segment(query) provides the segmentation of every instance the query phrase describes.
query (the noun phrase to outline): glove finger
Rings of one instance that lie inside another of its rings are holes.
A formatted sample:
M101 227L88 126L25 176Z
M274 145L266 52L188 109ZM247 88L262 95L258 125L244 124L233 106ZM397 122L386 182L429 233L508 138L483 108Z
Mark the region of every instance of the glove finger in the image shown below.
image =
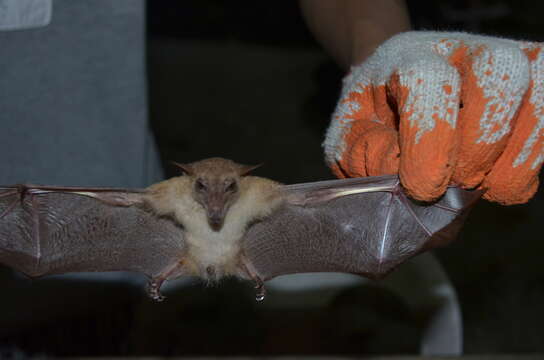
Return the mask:
M538 187L538 175L544 159L544 53L540 47L529 46L524 49L530 62L531 81L527 95L523 100L512 135L504 151L484 180L482 187L488 189L483 198L507 205L527 202L534 194Z
M410 63L405 65L402 72L397 72L391 79L389 83L389 90L397 102L400 117L399 136L401 154L399 168L399 175L402 183L411 197L419 200L428 201L435 199L444 193L448 185L455 161L455 151L458 143L455 129L459 103L460 81L459 75L455 69L437 55L414 60Z
M350 147L346 152L343 158L342 177L379 176L398 173L399 159L400 156L397 131L385 126L376 126L366 131L358 138L350 143Z
M391 128L383 126L375 127L366 133L364 139L366 149L364 153L365 156L366 172L369 176L375 176L396 174L398 173L400 158L400 153L398 137L398 132Z
M390 141L397 143L394 127L395 117L387 102L385 85L375 85L370 82L368 74L370 69L364 65L362 69L355 74L351 74L344 81L344 91L334 113L324 141L325 159L329 166L337 177L358 177L371 175L367 170L367 149L378 156L375 160L373 157L371 161L382 160L388 165L390 161L384 159L385 154L375 151L382 148L389 149L394 146ZM382 130L390 135L380 140L376 135ZM372 176L379 170L372 164ZM392 136L386 129L393 131Z
M516 114L524 94L527 90L529 82L529 65L526 57L516 44L497 39L484 45L477 46L470 49L464 45L460 46L456 52L449 59L452 64L458 68L462 76L461 103L465 106L459 111L458 124L458 130L461 134L457 161L451 181L464 187L471 188L480 185L506 147L512 128Z

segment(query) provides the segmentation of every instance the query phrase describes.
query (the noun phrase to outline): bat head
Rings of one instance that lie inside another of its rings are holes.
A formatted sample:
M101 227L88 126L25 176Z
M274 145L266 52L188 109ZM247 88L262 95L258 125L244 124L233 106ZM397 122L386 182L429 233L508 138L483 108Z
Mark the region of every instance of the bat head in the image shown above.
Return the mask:
M206 212L208 222L212 230L219 232L222 228L229 209L240 198L240 182L241 178L260 165L252 166L239 164L227 159L219 158L211 158L188 164L174 164L182 168L186 175L192 178L193 189L192 190L193 198L203 207Z

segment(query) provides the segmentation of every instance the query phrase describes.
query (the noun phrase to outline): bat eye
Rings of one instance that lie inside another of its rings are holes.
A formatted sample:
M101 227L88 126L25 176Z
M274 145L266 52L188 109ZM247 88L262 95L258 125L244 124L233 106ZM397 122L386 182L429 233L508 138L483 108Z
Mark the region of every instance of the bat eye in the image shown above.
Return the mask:
M237 186L236 182L232 182L228 184L225 189L226 192L235 192L237 190Z
M206 189L206 185L201 181L203 180L197 179L195 184L196 190L200 191L204 191Z

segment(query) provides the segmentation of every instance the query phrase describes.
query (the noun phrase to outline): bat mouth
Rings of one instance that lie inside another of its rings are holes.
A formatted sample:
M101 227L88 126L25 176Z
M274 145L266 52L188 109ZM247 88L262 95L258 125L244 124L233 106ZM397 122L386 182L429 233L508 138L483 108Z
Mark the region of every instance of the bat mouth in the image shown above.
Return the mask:
M217 232L221 230L223 226L224 222L224 218L221 216L213 216L213 215L208 217L208 222L212 230Z

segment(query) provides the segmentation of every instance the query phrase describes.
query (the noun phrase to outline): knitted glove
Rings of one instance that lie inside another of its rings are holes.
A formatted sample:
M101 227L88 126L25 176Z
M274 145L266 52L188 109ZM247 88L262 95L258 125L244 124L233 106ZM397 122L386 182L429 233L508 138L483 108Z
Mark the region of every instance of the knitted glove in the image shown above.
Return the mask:
M413 198L426 201L433 200L443 194L449 183L468 188L486 188L485 199L505 204L523 203L532 197L538 186L538 173L544 159L544 55L542 44L523 42L461 33L409 32L395 36L383 44L361 65L353 67L350 74L344 79L343 90L324 142L326 161L338 177L371 176L398 173L402 184Z

